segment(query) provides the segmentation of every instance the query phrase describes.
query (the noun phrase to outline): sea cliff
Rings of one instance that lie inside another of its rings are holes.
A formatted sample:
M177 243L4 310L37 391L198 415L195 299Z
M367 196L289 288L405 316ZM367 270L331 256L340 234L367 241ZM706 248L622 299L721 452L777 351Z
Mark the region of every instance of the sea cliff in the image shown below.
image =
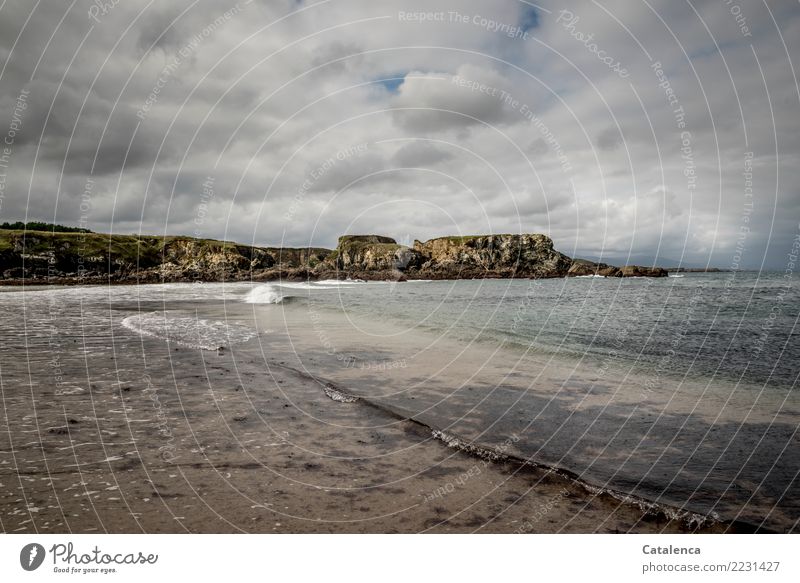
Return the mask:
M517 278L546 278L591 275L614 277L664 277L668 273L661 268L634 266L617 267L573 259L556 250L551 239L543 234L508 234L441 237L407 246L381 235L346 235L339 238L337 249L258 247L217 240L175 236L110 235L94 233L10 230L0 230L0 284L153 283L157 282L307 280L342 278L373 280Z

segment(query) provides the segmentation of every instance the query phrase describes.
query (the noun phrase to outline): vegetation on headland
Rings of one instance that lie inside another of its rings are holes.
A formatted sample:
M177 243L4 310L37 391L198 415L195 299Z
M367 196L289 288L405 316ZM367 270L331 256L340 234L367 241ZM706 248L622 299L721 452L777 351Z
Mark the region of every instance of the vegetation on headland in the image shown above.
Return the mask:
M76 233L92 233L89 229L68 226L38 221L31 221L27 222L17 221L12 223L4 222L0 226L0 230L42 231Z
M199 239L186 236L108 235L63 227L64 231L0 229L0 283L143 283L193 281L226 281L288 279L297 280L339 278L388 279L398 281L408 279L541 278L594 274L612 277L666 277L667 271L660 268L630 266L618 267L570 258L554 249L552 239L542 234L454 236L415 242L413 248L399 244L392 238L376 235L345 235L339 238L337 249L259 247L212 239Z
M163 281L211 281L244 279L271 269L291 269L313 267L325 259L331 251L319 248L280 248L251 246L211 239L200 239L184 236L112 235L87 232L64 232L17 230L0 230L0 281L15 282L23 279L29 283L154 282Z

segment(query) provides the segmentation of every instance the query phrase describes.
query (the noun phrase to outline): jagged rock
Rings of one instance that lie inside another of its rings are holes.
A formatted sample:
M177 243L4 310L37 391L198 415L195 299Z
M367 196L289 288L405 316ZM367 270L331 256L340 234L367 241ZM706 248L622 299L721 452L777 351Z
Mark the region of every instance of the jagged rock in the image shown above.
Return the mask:
M407 279L539 278L594 274L618 277L665 277L668 273L660 268L629 266L621 268L570 258L555 250L551 238L541 234L493 235L436 238L425 242L415 241L413 248L398 244L394 239L377 235L348 235L340 237L337 249L256 247L214 240L192 238L5 230L0 232L0 269L5 285L26 282L59 284L82 283L155 283L159 282L273 280L305 281L329 278L402 281Z
M657 267L647 267L632 265L619 268L602 263L597 263L580 259L575 259L567 275L571 277L590 275L598 275L608 277L665 277L668 275L667 270Z
M610 266L604 263L598 263L580 259L574 259L572 265L568 271L567 276L572 277L594 275L615 276L618 271L616 267Z
M668 273L665 269L658 267L647 267L632 265L624 266L619 269L619 277L667 277Z
M255 247L214 240L185 237L164 237L86 233L1 230L0 235L0 271L6 281L21 278L35 278L40 283L143 283L192 281L247 280L255 273L273 269L309 269L323 262L331 252L327 249L315 248L302 249Z
M602 276L609 277L619 277L620 273L618 268L613 266L606 266L606 267L598 269L597 274Z
M419 270L420 277L425 276L431 279L461 277L562 277L566 275L572 263L570 258L554 250L552 240L545 235L533 234L509 235L499 235L469 236L463 237L444 237L430 240L424 243L415 240L414 250L424 257L425 261Z
M395 239L374 235L350 235L340 237L338 246L333 255L335 268L346 272L383 271L402 271L421 263L421 255L412 249L396 243Z

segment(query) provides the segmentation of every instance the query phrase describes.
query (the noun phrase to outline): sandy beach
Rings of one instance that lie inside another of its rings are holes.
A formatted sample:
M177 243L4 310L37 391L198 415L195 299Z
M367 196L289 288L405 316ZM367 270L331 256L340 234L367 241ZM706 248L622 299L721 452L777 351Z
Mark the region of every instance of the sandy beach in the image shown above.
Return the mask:
M15 339L8 328L1 348L3 413L0 430L0 529L10 533L322 532L503 532L721 532L742 529L722 522L699 524L684 517L674 521L661 513L593 491L564 474L504 457L514 451L514 435L491 451L449 445L420 420L412 420L377 401L349 397L360 374L365 380L387 372L361 364L340 367L352 385L318 377L291 360L291 354L313 357L296 343L314 342L314 330L300 327L275 309L254 338L221 350L201 350L137 334L118 324L131 311L149 312L159 305L114 305L105 317L83 318L89 329L73 328ZM232 324L262 310L221 305L214 309ZM276 326L295 327L291 344Z

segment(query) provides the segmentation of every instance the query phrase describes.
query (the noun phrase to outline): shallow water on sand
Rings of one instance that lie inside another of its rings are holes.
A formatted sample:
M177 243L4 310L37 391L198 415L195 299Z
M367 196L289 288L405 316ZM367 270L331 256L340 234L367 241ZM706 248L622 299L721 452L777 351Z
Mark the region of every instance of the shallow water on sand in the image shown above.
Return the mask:
M108 353L113 335L139 334L175 345L209 350L234 346L238 357L277 363L320 379L333 407L357 398L426 424L455 446L453 437L535 463L565 469L589 485L695 513L786 531L796 529L800 508L798 427L800 404L791 389L796 378L794 328L796 286L774 299L784 289L779 279L702 275L664 280L586 280L374 283L326 282L311 284L175 284L155 286L0 291L0 317L23 325L3 326L3 357L48 363L65 343L78 342L86 355ZM375 417L349 417L340 428L370 429ZM31 374L53 375L49 368L33 367ZM772 322L765 337L762 323Z
M264 353L279 356L292 366L333 383L345 394L384 404L399 413L466 440L537 463L567 470L597 488L634 495L638 498L728 520L740 520L781 530L791 529L798 516L798 403L781 392L759 392L716 381L713 386L701 379L667 380L647 390L643 378L619 366L600 369L578 359L557 358L488 342L468 343L420 331L411 332L387 323L324 311L296 302L278 309L263 309L257 315L259 325L274 331L260 338Z

